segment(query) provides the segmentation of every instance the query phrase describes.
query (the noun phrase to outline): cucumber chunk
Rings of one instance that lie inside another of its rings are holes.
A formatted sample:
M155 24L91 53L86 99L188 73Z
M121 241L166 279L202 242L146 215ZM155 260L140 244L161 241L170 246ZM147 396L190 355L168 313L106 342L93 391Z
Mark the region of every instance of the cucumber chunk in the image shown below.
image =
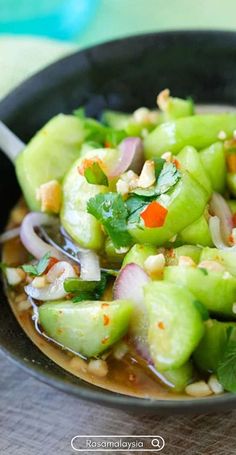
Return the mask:
M197 346L204 332L204 327L201 316L194 304L195 297L186 289L180 286L166 282L153 282L145 286L145 303L148 310L149 322L148 339L151 356L158 371L164 371L181 367L186 363Z
M31 140L24 150L20 153L15 162L17 177L27 203L31 210L40 211L40 203L36 198L36 192L40 185L54 179L61 181L66 172L79 155L81 145L85 137L85 133L82 121L74 116L59 114L48 122Z
M177 241L179 241L184 244L187 244L200 245L204 247L209 246L209 247L213 246L213 244L208 224L204 215L203 214L200 218L190 225L185 228L178 236Z
M163 204L168 210L164 225L162 227L154 228L146 228L139 222L128 222L128 228L131 235L137 243L147 243L158 246L162 246L164 244L187 226L199 218L202 214L206 205L208 198L207 192L198 183L191 175L186 172L181 172L181 178L175 186L174 188L164 195L159 197L158 201Z
M164 273L164 279L170 282L185 286L195 296L197 300L201 301L206 307L210 311L217 314L236 318L236 314L234 314L232 309L233 305L236 300L236 278L231 275L224 277L222 273L210 271L205 269L181 266L170 266L165 268Z
M213 190L217 192L222 193L224 190L226 182L226 164L223 144L220 142L218 142L213 144L209 147L199 152L199 154L202 164L210 179Z
M236 252L234 251L226 251L220 250L216 248L209 248L205 247L207 248L203 248L201 253L200 262L203 261L207 260L214 261L218 262L224 266L230 274L231 273L235 278L236 276Z
M111 302L85 301L78 303L74 303L70 301L47 302L40 306L38 311L40 324L47 335L67 348L86 357L92 357L100 354L121 338L127 332L133 308L132 302L125 300L118 300Z
M187 170L198 182L207 192L210 198L212 192L212 188L210 179L205 170L202 164L199 154L196 149L190 146L186 146L178 155L178 160L181 164L183 168Z
M146 158L151 159L151 158L161 156L164 152L169 151L176 154L186 146L190 144L197 149L201 149L208 147L218 139L219 132L223 130L226 134L227 138L232 137L234 131L236 127L236 116L233 112L229 114L205 115L198 115L182 118L164 123L156 127L144 140L144 146Z
M167 381L168 385L171 389L171 391L175 392L179 392L184 391L187 385L192 382L194 375L192 362L188 362L179 368L167 370L162 374L163 378L163 382Z
M236 197L236 173L227 173L227 185L229 189L231 194L235 197Z
M78 172L78 168L84 159L79 158L73 165L65 177L63 184L63 198L60 216L62 225L74 240L79 243L82 247L92 249L98 250L103 246L104 236L102 231L100 222L93 216L87 212L87 203L89 199L100 193L104 193L109 191L108 186L89 184L85 178ZM112 160L118 159L118 151L111 149L96 149L86 154L86 159L97 157L107 165L109 165Z
M130 263L134 263L138 265L143 268L144 267L144 263L147 258L152 255L156 255L157 254L157 250L154 246L146 244L135 244L129 251L126 255L123 261L122 267Z
M170 96L167 101L167 105L164 112L163 113L163 120L166 121L191 116L194 114L194 104L192 99L190 98L186 99L182 99L177 97L172 97Z
M198 368L204 371L209 372L216 372L219 362L223 356L226 347L227 341L227 331L230 326L235 326L235 323L231 323L219 322L219 321L211 319L205 322L205 332L203 337L193 355L193 358Z

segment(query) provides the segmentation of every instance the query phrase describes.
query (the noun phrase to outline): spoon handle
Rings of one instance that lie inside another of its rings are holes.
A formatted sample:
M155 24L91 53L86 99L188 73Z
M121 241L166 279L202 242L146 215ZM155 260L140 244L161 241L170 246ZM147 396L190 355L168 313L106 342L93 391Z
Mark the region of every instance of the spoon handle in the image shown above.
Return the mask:
M13 162L19 153L25 146L25 144L7 127L4 123L0 121L0 148L7 157Z

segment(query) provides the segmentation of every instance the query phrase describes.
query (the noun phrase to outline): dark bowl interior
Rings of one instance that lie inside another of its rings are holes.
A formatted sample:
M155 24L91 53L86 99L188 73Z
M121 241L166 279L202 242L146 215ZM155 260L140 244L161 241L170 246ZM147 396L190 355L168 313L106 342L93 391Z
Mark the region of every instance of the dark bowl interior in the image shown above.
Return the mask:
M60 112L69 113L79 106L84 105L89 115L98 117L104 108L119 110L130 111L140 106L154 107L156 94L163 88L168 87L178 96L190 96L199 103L236 104L236 33L214 31L214 32L183 31L179 32L157 33L133 37L103 44L74 54L52 65L27 81L19 87L0 103L0 119L4 122L24 141L28 141L36 131L52 116ZM128 397L106 391L90 385L66 372L55 364L39 351L26 336L16 322L1 288L0 293L1 308L0 315L0 344L3 351L31 374L49 384L80 397L107 405L139 410L143 412L179 413L207 411L235 406L236 396L229 394L222 396L198 400L178 400L158 401ZM1 210L0 227L3 228L10 210L20 193L15 177L13 167L1 153L0 158L0 182Z

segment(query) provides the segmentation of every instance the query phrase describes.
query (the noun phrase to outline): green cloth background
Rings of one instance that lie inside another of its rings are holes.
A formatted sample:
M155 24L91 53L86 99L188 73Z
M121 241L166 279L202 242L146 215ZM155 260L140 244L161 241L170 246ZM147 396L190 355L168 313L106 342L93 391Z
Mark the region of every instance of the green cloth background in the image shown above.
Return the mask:
M230 30L236 30L236 0L100 0L100 5L94 18L82 35L72 43L59 42L45 39L20 36L0 36L0 66L1 70L0 85L0 98L6 95L9 91L23 80L48 64L67 54L72 52L78 48L84 47L122 36L151 31L190 28L216 28Z

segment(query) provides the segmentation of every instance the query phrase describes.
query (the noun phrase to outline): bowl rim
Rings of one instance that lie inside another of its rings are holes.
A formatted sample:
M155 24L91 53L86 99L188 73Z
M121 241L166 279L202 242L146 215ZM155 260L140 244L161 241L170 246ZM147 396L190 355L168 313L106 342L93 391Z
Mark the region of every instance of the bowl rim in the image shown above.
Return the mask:
M162 414L199 413L206 411L212 411L219 410L223 405L225 410L236 406L236 395L232 393L226 393L221 395L201 398L171 399L162 399L140 398L108 391L95 385L88 389L81 384L74 384L62 378L57 377L48 370L42 370L39 365L27 361L1 342L0 350L3 354L30 375L39 380L66 393L70 394L78 398L108 406L120 408L124 410L136 410ZM89 56L90 52L96 52L96 50L104 49L121 44L127 43L138 39L142 40L148 37L158 37L162 39L179 36L191 37L200 36L206 38L220 35L221 39L229 39L236 42L236 31L221 30L215 29L183 29L179 30L172 30L157 32L153 31L148 33L144 33L121 37L84 48L60 59L34 74L16 87L0 101L0 118L9 117L14 110L14 102L17 97L17 109L36 93L40 95L40 91L43 87L46 80L48 85L53 78L53 84L61 79L61 68L62 66L67 70L64 70L67 77L75 70L74 62L78 62L78 58ZM33 343L19 325L19 328L27 339L29 343ZM47 356L41 352L42 356Z

